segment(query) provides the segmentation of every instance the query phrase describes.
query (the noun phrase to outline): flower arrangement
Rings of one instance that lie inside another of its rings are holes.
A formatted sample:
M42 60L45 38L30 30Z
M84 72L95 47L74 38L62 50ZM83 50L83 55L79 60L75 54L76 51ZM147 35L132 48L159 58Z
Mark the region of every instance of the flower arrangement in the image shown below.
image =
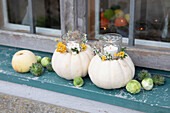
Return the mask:
M79 52L86 51L87 45L86 46L87 40L86 36L88 36L84 33L80 33L79 31L71 31L70 29L70 31L62 36L61 40L62 41L57 44L57 49L56 51L61 53L68 52L72 53L73 54L79 54Z
M98 55L99 55L99 57L103 60L101 61L110 60L115 60L116 58L116 60L120 58L121 59L123 59L127 57L127 53L126 55L125 51L121 51L117 53L114 53L114 56L113 56L110 54L109 53L103 54L100 52L99 51L97 48L94 48L95 53ZM124 49L123 47L122 49Z
M122 59L126 58L127 54L125 52L126 46L125 48L121 48L121 36L117 34L105 34L107 35L102 35L100 38L99 44L98 47L99 45L98 49L96 46L93 48L95 52L102 60L102 61L109 60L116 60L120 58L121 59Z
M65 45L61 42L60 41L57 45L57 50L55 51L62 53L66 52L66 45Z

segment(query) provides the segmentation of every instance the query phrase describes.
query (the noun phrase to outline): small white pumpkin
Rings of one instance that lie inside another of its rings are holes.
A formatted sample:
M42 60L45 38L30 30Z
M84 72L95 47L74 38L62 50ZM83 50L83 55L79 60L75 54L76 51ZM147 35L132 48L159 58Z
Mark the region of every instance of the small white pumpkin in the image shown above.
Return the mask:
M74 54L67 52L62 53L58 52L55 50L52 57L52 66L54 70L59 76L68 80L74 79L76 77L85 77L87 75L88 69L89 64L94 55L92 48L88 45L87 44L87 49L84 51L78 53L80 54Z
M108 60L102 61L100 57L97 55L95 56L94 56L90 63L88 71L91 81L97 86L101 88L108 89L114 89L124 87L128 82L129 81L134 77L135 72L135 68L133 63L130 57L127 54L126 58L122 59L114 60Z

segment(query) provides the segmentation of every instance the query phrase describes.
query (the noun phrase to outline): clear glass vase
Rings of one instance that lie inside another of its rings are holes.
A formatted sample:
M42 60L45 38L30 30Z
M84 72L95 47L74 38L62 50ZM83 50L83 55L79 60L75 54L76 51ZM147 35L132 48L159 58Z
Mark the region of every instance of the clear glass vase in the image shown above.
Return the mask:
M105 34L100 37L100 39L101 47L100 45L101 54L106 56L111 58L108 59L113 59L118 58L114 55L120 52L121 51L122 41L122 36L118 34L114 33L107 33L109 34Z
M79 46L81 46L82 38L83 37L82 33L81 33L78 31L71 31L67 33L63 35L62 35L61 39L62 39L63 44L65 44L68 52L73 53L74 50L79 52L81 47Z

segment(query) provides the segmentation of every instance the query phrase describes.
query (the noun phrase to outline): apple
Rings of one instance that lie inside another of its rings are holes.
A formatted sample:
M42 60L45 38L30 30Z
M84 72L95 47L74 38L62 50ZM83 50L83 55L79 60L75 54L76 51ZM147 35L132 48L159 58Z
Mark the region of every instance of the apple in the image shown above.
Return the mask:
M118 18L120 18L124 16L124 12L122 10L118 9L114 11L115 13L116 20Z
M125 16L125 18L129 24L129 18L130 16L128 12Z
M37 61L36 57L33 52L32 52L28 50L22 50L17 52L13 55L12 62L12 66L15 71L23 73L28 72L29 72L30 68L31 65L32 67L32 63L36 63Z

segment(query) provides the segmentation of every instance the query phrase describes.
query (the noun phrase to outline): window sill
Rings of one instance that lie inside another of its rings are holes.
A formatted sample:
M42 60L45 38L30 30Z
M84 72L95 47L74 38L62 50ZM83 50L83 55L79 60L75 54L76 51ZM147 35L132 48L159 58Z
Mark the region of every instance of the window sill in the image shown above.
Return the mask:
M144 91L142 90L139 94L133 95L127 92L124 88L113 90L107 90L101 89L97 87L90 81L89 77L84 77L85 84L83 87L79 88L74 87L72 81L68 81L59 77L55 72L45 72L42 76L38 77L33 76L29 73L22 74L14 71L11 66L11 59L13 54L20 49L9 47L4 46L0 46L0 61L2 61L0 64L0 80L21 84L51 91L65 94L83 98L109 104L127 108L140 111L147 112L152 110L152 112L168 112L170 108L169 99L170 101L170 90L167 89L170 87L169 81L170 83L170 78L166 77L166 84L162 86L157 87L157 86L154 87L152 91ZM170 72L161 71L148 69L151 73L154 73L166 75L170 75ZM33 51L36 55L44 56L48 56L50 57L53 55L50 53L48 53ZM135 72L140 72L138 71L142 69L138 67L137 67Z
M0 30L0 45L5 45L15 47L23 48L41 51L53 53L56 48L56 43L55 39L60 37L58 37L42 36L43 35L32 34L16 32L8 31L4 30ZM135 65L137 66L149 68L158 69L168 71L170 71L170 63L165 61L170 61L170 52L166 50L161 50L143 47L139 47L133 46L135 47L127 47L127 52L132 59ZM90 43L92 47L96 44L97 41L89 41L89 45Z
M5 45L15 47L30 49L35 50L47 52L51 52L52 53L55 49L56 44L56 40L54 39L59 38L59 36L57 37L53 37L41 35L36 34L24 33L4 30L0 30L0 43L1 45Z

